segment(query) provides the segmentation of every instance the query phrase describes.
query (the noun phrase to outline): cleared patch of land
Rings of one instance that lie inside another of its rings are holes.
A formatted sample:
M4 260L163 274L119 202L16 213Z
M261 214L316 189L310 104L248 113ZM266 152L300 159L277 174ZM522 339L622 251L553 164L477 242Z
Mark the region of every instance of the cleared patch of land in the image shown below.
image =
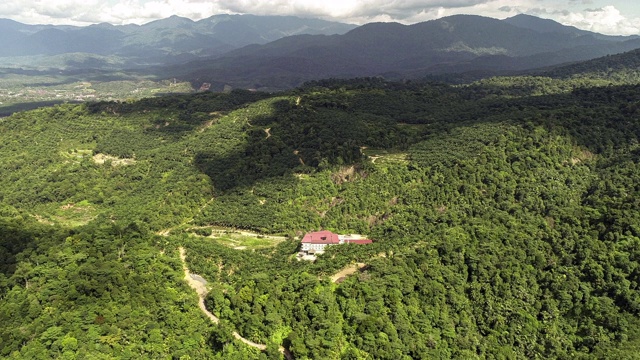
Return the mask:
M371 159L372 163L379 164L394 163L392 164L404 163L408 163L408 153L404 152L390 150L376 149L366 148L362 150L363 154Z
M70 203L59 206L52 204L36 207L34 217L41 223L52 225L57 224L69 227L75 227L85 225L96 218L98 212L95 205L92 204L87 201L82 201L78 203Z
M136 163L136 159L123 159L113 156L102 154L97 154L92 157L94 163L102 165L109 161L110 161L111 165L115 167L116 166L121 166L132 165Z
M366 265L365 263L354 263L356 264L351 264L347 266L341 270L330 277L331 282L335 283L346 277L355 273L363 269Z
M212 239L226 246L239 250L251 250L272 247L287 239L283 236L265 235L246 231L215 227L197 227L192 228L186 229L187 232L197 236L200 236Z

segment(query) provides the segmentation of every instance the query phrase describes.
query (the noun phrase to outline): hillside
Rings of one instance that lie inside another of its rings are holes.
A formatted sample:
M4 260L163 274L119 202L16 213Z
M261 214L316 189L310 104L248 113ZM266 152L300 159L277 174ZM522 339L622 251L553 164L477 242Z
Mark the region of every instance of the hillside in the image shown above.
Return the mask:
M462 86L388 82L364 77L356 80L323 80L280 94L240 91L163 97L132 102L106 102L39 109L0 119L0 259L0 355L6 358L150 358L179 357L224 359L281 358L280 345L298 359L378 358L632 358L640 349L640 273L640 234L638 140L640 134L639 85L549 88L546 95L533 88L501 93L489 84ZM374 244L334 246L312 263L294 259L299 235L320 229L368 235ZM178 247L185 247L188 270L205 278L210 289L204 305L220 322L214 326L198 309L198 298L185 282ZM330 281L331 276L355 262L366 265L337 284ZM263 353L234 340L233 332L267 347ZM515 77L498 79L514 85L529 79ZM239 229L258 232L261 236L233 235ZM289 239L274 241L265 235L286 235Z
M513 76L496 76L492 77L485 74L472 74L447 75L440 77L431 77L432 80L436 80L461 83L468 83L466 87L477 91L485 95L491 94L502 96L547 95L562 93L569 93L579 88L611 86L632 85L640 83L640 50L634 50L620 54L610 55L587 61L533 70L524 72L527 75ZM476 78L480 78L482 80L472 81Z
M554 77L562 78L577 77L594 77L607 78L615 81L622 77L636 77L640 68L640 48L626 53L612 55L599 58L588 61L563 66L548 70L545 74Z

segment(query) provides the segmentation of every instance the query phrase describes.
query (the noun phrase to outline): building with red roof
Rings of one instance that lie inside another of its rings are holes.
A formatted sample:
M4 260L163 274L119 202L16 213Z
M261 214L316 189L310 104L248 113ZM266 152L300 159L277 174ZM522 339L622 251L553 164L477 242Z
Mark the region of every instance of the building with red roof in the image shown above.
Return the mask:
M326 230L322 231L307 233L303 238L301 242L301 251L310 254L317 253L321 253L325 251L326 246L349 243L360 244L368 244L372 243L372 240L364 239L359 236L345 235L339 235L329 231Z

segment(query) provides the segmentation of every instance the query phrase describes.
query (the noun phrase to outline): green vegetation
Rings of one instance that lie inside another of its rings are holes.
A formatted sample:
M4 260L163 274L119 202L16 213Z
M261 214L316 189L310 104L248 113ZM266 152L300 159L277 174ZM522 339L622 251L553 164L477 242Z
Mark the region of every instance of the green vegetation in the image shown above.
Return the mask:
M185 231L199 237L206 237L209 241L213 241L217 243L222 244L237 250L252 250L273 247L285 239L284 237L268 236L246 232L236 231L229 229L224 229L217 227L206 227L187 228Z
M161 97L137 101L58 105L0 119L0 339L0 355L9 358L282 358L277 348L284 345L296 359L558 358L563 359L633 358L640 350L640 146L640 85L594 87L530 77L493 79L465 86L385 82L379 79L321 80L286 93L270 94L242 91ZM295 260L299 235L319 229L368 235L374 244L334 246L314 262ZM196 296L184 282L177 247L186 247L189 270L206 278L211 289L204 305L222 321L213 326L198 309ZM332 274L357 261L367 266L336 285L328 279ZM233 331L268 348L262 353L234 340ZM257 232L255 236L223 232L228 228ZM265 235L287 236L275 240Z

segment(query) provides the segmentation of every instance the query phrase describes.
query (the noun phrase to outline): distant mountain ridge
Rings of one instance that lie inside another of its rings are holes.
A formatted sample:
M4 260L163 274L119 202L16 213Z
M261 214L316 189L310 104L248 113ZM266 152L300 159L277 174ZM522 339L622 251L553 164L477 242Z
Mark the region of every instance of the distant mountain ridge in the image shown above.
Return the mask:
M570 34L577 36L590 35L600 39L617 40L622 40L630 38L637 38L640 36L619 36L605 35L585 30L582 30L572 26L563 25L553 20L540 18L530 15L522 14L514 16L503 20L503 21L515 26L532 30L541 33L561 33Z
M22 24L11 20L0 19L0 68L7 67L41 70L100 70L104 71L137 70L163 78L176 78L189 81L197 88L208 82L207 88L221 90L226 87L271 90L279 90L297 86L306 81L326 78L381 77L393 80L411 79L469 73L484 76L507 74L573 63L625 52L640 48L640 36L607 36L528 15L519 15L502 20L474 15L456 15L410 25L395 23L371 23L360 26L327 21L286 16L216 15L199 21L175 16L141 25L117 26L105 23L83 27Z
M219 58L193 62L169 72L195 82L227 83L235 86L274 89L295 86L305 81L333 77L383 76L390 79L419 78L429 75L470 71L489 71L493 72L518 71L590 59L640 48L640 39L636 36L624 37L608 36L581 30L548 20L527 16L519 16L503 20L471 15L457 15L410 25L395 23L370 23L354 29L343 35L323 36L304 35L287 37L259 46L251 46L232 51Z
M70 53L84 53L115 56L126 58L129 66L157 64L176 63L204 56L215 56L251 44L264 44L287 36L303 34L343 34L357 26L353 25L316 19L308 19L291 16L217 15L197 21L186 18L175 16L141 25L130 25L118 26L105 23L84 27L45 25L28 25L6 19L0 19L0 57L16 57L42 55L46 56Z

